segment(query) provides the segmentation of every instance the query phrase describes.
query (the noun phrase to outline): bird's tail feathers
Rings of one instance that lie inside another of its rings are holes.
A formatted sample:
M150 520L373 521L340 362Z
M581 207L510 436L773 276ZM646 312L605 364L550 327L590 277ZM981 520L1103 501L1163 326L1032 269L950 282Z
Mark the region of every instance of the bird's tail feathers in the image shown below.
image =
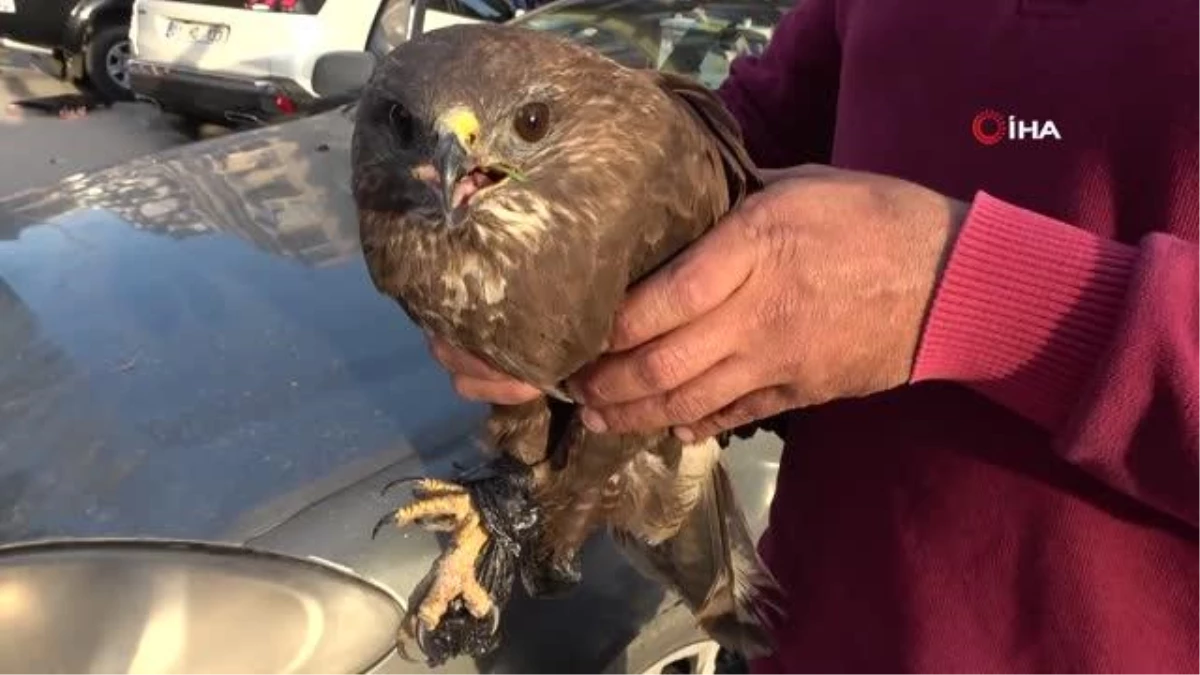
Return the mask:
M638 568L677 592L692 611L703 630L724 647L751 659L765 656L774 650L770 629L771 622L780 610L778 601L782 590L757 553L756 547L724 466L717 459L706 477L697 503L676 534L662 543L651 544L628 535L619 535L619 540Z
M778 600L781 588L760 557L724 466L718 461L714 466L705 492L680 534L684 536L703 536L702 532L691 533L691 529L707 529L712 553L720 563L716 567L706 596L693 609L701 626L719 642L749 658L765 655L773 650L769 631L772 614L779 611Z

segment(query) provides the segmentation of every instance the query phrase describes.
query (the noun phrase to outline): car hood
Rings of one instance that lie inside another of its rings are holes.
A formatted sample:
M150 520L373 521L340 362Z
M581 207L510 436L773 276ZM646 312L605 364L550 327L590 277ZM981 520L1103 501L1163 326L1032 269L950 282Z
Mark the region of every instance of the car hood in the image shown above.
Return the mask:
M300 505L397 461L414 457L435 462L440 448L469 432L486 411L455 397L447 379L427 356L421 334L394 303L375 292L359 254L355 213L349 190L350 120L337 111L295 122L214 139L95 173L73 176L52 187L20 194L0 202L0 463L0 542L49 536L119 535L218 538L253 529L281 503Z

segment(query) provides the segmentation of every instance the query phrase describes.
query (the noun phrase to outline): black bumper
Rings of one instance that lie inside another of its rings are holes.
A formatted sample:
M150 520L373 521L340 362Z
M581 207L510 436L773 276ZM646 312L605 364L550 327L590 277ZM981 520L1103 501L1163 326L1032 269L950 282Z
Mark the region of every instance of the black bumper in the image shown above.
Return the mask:
M313 101L313 96L292 80L271 77L251 78L209 73L178 67L131 59L129 65L131 87L136 97L152 101L167 111L216 122L240 124L268 123L294 114L293 108L298 110L308 107ZM281 105L280 96L289 100Z

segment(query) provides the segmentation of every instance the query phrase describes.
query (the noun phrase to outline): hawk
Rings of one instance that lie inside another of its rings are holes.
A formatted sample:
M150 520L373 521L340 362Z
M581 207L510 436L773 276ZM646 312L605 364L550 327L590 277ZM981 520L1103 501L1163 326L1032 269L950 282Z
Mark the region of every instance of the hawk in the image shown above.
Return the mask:
M663 265L763 183L743 147L737 124L708 89L683 76L628 68L566 39L518 27L485 24L447 27L405 42L379 63L359 102L352 144L353 184L363 254L375 288L393 298L422 329L547 392L543 398L518 406L493 406L487 426L493 457L483 473L454 480L416 479L412 501L379 522L449 531L450 543L413 596L399 645L416 643L432 665L462 653L480 655L495 647L499 615L518 577L534 597L565 590L579 580L578 550L591 535L606 528L637 567L679 594L714 640L749 657L769 650L766 609L777 586L759 558L713 439L686 446L667 431L642 434L594 434L583 426L562 382L602 353L618 307L630 286Z

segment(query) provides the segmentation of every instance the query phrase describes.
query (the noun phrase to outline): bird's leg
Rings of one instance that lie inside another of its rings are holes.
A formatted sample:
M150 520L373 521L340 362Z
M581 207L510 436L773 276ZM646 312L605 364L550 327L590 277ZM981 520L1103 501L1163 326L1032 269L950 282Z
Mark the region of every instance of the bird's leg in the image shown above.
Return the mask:
M379 526L390 521L399 527L415 523L431 530L450 532L450 543L431 569L428 586L419 602L410 608L404 624L408 638L418 639L421 629L428 631L435 630L455 599L460 599L464 608L476 619L484 619L496 611L492 599L476 577L476 563L488 539L480 514L467 490L458 484L425 477L417 481L413 490L414 497L412 501L381 520Z
M509 455L509 450L518 446L528 450L536 444L519 442L528 434L544 434L544 425L535 420L521 425L522 415L508 415L518 428L503 436L502 452L485 466L451 482L427 478L396 481L383 488L401 482L415 483L412 502L379 520L376 532L387 522L400 526L411 524L450 533L450 543L412 593L397 646L402 656L414 661L414 645L424 655L426 664L433 668L458 655L484 656L499 646L501 611L510 599L516 580L528 577L541 531L541 509L534 499L535 472L520 452Z

